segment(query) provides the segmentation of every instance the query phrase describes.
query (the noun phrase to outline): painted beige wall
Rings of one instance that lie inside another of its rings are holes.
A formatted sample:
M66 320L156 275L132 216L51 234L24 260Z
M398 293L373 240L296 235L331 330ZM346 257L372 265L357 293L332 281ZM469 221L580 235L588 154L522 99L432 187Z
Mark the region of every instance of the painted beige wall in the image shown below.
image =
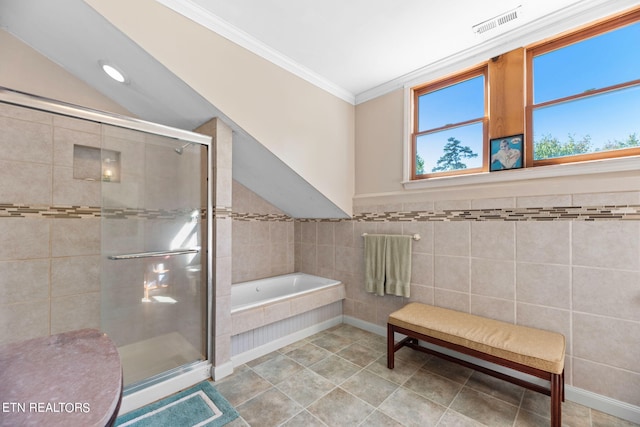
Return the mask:
M250 134L344 211L350 214L354 189L354 106L301 79L204 28L152 0L129 1L123 0L87 0L89 4L133 40Z
M2 61L0 61L0 85L7 88L41 96L99 110L134 117L132 113L72 75L62 68L5 31L0 29L0 46L2 46Z
M401 183L403 160L403 105L404 99L403 90L400 89L356 106L356 138L355 142L356 160L355 166L356 182L355 194L361 194L395 192L402 191Z

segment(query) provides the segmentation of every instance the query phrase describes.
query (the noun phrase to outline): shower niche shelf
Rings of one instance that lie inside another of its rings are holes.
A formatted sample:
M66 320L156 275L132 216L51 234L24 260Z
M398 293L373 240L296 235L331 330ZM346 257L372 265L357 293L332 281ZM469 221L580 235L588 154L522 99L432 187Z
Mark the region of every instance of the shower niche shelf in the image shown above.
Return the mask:
M74 145L73 150L73 178L81 180L90 181L120 182L120 161L121 153L117 151L98 148L80 145Z

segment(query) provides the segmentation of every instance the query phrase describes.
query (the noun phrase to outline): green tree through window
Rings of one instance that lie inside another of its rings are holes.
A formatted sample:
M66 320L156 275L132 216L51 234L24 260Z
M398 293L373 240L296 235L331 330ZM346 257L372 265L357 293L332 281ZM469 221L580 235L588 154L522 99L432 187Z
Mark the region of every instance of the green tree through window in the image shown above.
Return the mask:
M629 135L626 141L618 141L620 140L609 141L603 145L602 150L614 150L619 149L636 147L640 147L640 140L635 132L634 134Z
M465 173L473 173L482 171L487 132L485 128L488 122L486 116L487 64L476 67L454 76L450 76L413 89L415 117L413 124L412 141L413 147L412 172L413 178L420 177L428 178L431 174L450 175L454 172Z
M574 135L568 135L568 142L562 142L556 138L549 135L543 135L543 137L536 141L534 145L534 160L582 154L592 151L591 137L588 135L584 136L582 140L576 141Z
M425 164L424 159L418 154L416 154L416 174L419 175L424 174L424 170Z
M453 137L447 139L448 143L444 146L444 154L437 162L437 166L432 169L432 172L440 172L453 170L466 169L467 165L461 161L464 159L468 159L478 157L478 154L473 152L471 148L467 146L461 146L461 142Z
M527 102L530 107L528 116L533 134L533 166L583 161L637 155L640 105L640 57L629 53L631 48L640 44L640 10L600 23L594 27L581 30L570 37L562 37L528 50L532 88Z

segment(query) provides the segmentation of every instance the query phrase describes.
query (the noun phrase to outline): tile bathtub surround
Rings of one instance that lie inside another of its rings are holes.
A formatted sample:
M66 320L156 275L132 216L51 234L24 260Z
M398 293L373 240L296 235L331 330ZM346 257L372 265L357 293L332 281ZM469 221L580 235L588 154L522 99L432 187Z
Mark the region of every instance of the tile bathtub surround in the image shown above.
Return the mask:
M236 181L233 181L232 239L233 265L232 283L236 283L294 272L294 222L292 218Z
M296 220L296 270L341 280L347 286L343 309L345 315L384 327L389 313L411 301L423 302L524 325L557 331L565 335L568 343L566 373L567 384L640 407L640 367L630 363L629 356L640 353L640 227L640 192L629 192L486 200L419 202L361 206L352 220L332 221ZM364 292L363 233L420 234L423 239L413 243L411 297L376 297ZM612 382L601 378L617 378Z
M241 366L230 376L213 384L238 411L241 417L232 426L358 426L386 425L391 426L449 426L454 425L477 426L483 425L508 426L549 425L548 397L499 380L446 361L404 348L397 353L396 369L386 369L386 338L348 325L343 324L309 337ZM632 427L636 425L571 402L564 402L563 407L563 425L573 427L620 426Z

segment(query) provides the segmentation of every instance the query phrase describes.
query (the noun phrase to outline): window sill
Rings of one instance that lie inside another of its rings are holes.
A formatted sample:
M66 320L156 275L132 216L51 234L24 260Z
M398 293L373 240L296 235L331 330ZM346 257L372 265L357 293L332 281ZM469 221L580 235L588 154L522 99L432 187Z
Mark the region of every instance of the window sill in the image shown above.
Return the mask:
M640 170L640 156L599 160L584 162L526 168L506 171L485 172L474 174L441 177L410 181L403 181L402 184L405 190L432 189L450 188L486 184L507 183L520 181L564 177L574 177L594 174Z

